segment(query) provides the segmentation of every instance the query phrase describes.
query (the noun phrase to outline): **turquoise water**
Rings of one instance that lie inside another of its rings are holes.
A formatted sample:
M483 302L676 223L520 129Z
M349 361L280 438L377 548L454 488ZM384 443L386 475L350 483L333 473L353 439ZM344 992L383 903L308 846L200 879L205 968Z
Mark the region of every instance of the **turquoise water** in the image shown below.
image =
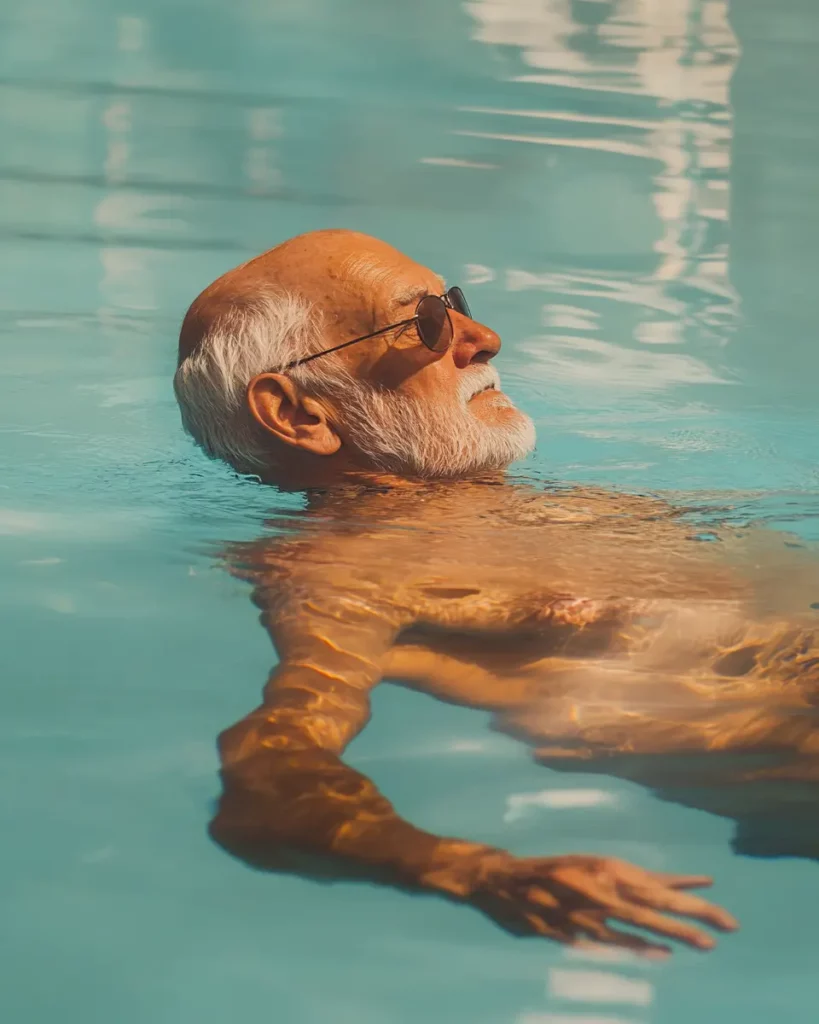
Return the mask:
M707 957L683 950L663 965L600 960L534 941L514 941L474 911L357 884L328 885L252 872L210 844L204 831L218 788L214 735L254 706L272 656L243 586L214 567L206 549L216 540L255 536L278 497L205 461L182 435L170 387L178 322L192 296L221 271L298 230L351 225L384 237L467 288L473 309L506 339L499 364L509 391L536 418L541 444L525 469L532 475L699 494L819 537L816 407L819 240L819 9L812 0L477 0L378 4L374 0L160 4L43 0L0 10L0 332L0 509L2 721L2 1019L17 1024L211 1024L248 1019L300 1024L719 1024L815 1021L817 864L743 859L731 853L729 822L660 802L642 789L606 777L548 773L479 714L385 686L375 692L373 721L349 755L416 824L536 854L588 850L628 857L648 867L715 875L715 895L744 925Z

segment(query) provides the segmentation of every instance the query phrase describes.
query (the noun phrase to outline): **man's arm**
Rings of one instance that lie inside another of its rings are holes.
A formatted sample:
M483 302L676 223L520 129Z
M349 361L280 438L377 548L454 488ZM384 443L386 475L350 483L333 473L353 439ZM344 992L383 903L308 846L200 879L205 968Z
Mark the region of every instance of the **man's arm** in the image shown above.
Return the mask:
M535 934L571 942L587 937L645 952L665 952L667 947L610 927L608 919L620 920L706 949L714 943L708 934L695 926L657 912L663 910L690 916L722 929L734 927L729 914L682 890L707 883L707 879L657 875L618 861L598 857L516 858L500 849L423 832L401 818L370 780L341 761L342 750L369 720L369 692L381 679L382 663L403 623L393 614L353 594L318 603L307 598L263 615L282 657L266 688L262 705L220 736L223 792L210 832L221 846L257 867L271 867L281 862L283 853L294 851L328 857L344 872L429 891L474 904L512 932ZM265 608L263 591L257 590L257 601Z
M262 704L219 737L224 792L210 830L217 841L232 852L262 866L285 849L324 855L403 884L423 884L423 876L445 847L481 850L476 844L452 844L419 829L400 818L370 780L340 760L342 752L369 720L371 690L381 679L381 663L400 625L394 616L352 596L323 602L321 607L306 601L279 611L274 618L263 615L282 659L266 686Z

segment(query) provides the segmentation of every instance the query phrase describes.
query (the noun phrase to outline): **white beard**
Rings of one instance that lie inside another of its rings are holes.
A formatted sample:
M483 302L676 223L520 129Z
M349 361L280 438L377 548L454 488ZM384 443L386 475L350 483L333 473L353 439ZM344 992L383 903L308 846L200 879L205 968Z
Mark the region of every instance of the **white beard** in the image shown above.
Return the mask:
M498 372L489 364L477 364L461 372L458 394L451 403L443 404L372 387L360 381L349 381L344 387L342 412L346 426L361 454L377 469L402 475L425 478L459 478L502 469L531 452L535 444L535 428L530 418L517 409L507 424L491 425L483 422L474 415L467 404L473 395L488 388L497 389L497 397L482 399L512 408L514 404L501 392Z

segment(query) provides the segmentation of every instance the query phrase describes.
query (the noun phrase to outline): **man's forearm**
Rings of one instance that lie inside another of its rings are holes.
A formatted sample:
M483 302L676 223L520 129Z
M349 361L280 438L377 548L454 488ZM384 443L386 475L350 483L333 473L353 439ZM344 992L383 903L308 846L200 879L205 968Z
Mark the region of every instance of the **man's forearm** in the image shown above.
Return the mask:
M355 867L358 872L388 878L402 884L440 889L438 870L453 858L486 852L487 847L439 837L421 830L398 816L392 806L367 777L344 764L334 753L316 750L261 750L222 769L223 791L210 833L226 850L258 866L271 866L285 850L323 855Z
M471 851L486 851L486 847L442 838L418 829L401 818L369 779L340 760L344 750L370 719L369 691L381 676L381 663L392 641L395 624L378 616L366 635L338 617L323 617L320 631L281 640L285 655L267 685L263 704L219 736L223 790L211 835L231 853L259 866L280 867L296 851L334 860L333 870L451 891L453 887L441 880L441 865L470 860Z
M584 937L646 951L667 948L607 927L608 917L686 941L700 948L710 948L714 941L702 930L656 911L669 911L692 916L726 930L736 926L730 915L698 898L677 892L705 880L654 875L621 862L582 856L519 859L500 849L431 835L402 820L370 780L341 761L340 755L354 731L366 721L366 694L329 683L321 693L289 683L270 692L271 700L220 737L224 790L211 829L212 836L231 853L258 867L336 878L353 876L424 889L474 904L515 934L536 934L571 942ZM332 864L316 865L315 856Z

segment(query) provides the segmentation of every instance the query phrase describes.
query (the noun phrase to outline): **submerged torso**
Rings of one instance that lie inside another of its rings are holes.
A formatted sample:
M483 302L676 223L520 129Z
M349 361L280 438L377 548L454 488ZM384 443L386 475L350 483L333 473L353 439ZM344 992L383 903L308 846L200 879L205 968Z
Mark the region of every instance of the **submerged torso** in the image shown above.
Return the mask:
M384 661L384 676L424 689L443 699L493 709L501 727L522 737L549 756L588 756L605 751L712 750L802 744L809 727L794 712L813 704L817 676L812 603L815 561L803 551L796 554L773 532L703 530L661 501L597 490L563 489L544 492L504 485L461 484L346 494L310 513L296 535L249 546L242 556L266 595L271 616L290 602L289 614L304 615L305 627L320 633L322 614L355 614L359 606L394 619L397 640Z

